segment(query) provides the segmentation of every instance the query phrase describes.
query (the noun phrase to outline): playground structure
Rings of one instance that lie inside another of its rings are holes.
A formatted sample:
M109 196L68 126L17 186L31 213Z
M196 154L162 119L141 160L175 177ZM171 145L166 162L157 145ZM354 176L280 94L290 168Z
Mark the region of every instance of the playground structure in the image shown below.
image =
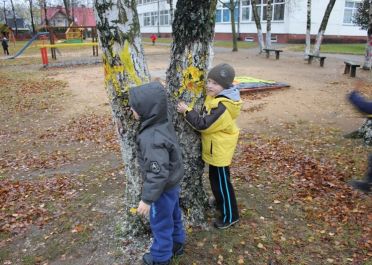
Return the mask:
M89 27L69 25L66 29L62 35L66 38L65 42L60 39L58 40L56 31L63 29L63 27L59 27L45 26L41 28L45 30L36 34L19 50L12 56L7 59L14 59L23 54L26 49L37 40L42 40L42 44L38 44L37 47L40 47L41 56L43 65L46 66L48 65L48 53L47 48L50 48L50 52L52 60L57 60L57 53L61 55L59 48L84 47L92 47L92 52L93 56L98 56L98 44L97 31L95 27ZM83 37L85 31L89 31L91 38L91 42L84 42Z

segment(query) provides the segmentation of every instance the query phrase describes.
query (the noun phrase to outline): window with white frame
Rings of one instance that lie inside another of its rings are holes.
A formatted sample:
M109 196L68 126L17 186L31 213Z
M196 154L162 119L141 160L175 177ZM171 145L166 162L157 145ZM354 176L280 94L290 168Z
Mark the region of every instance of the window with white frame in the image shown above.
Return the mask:
M285 0L274 0L273 3L273 17L272 15L273 21L282 21L284 20L285 6Z
M251 16L251 1L249 0L243 0L241 4L241 21L249 21Z
M145 13L143 15L143 25L146 26L151 26L151 13L149 12Z
M272 20L275 21L282 21L284 20L285 6L285 0L273 0L272 3ZM257 3L257 8L258 14L262 21L266 21L267 19L267 0L258 0ZM253 12L251 12L251 20L254 21Z
M230 3L230 1L229 0L227 1L225 0L224 3L219 2L217 6L216 13L216 22L219 23L226 23L231 21L231 16L229 7ZM234 13L235 21L238 21L239 13L238 4L235 0L235 8Z
M353 24L353 19L359 7L362 3L361 0L346 0L345 3L344 14L343 23L348 24Z
M160 25L162 26L166 25L170 25L170 15L169 10L164 10L160 11Z

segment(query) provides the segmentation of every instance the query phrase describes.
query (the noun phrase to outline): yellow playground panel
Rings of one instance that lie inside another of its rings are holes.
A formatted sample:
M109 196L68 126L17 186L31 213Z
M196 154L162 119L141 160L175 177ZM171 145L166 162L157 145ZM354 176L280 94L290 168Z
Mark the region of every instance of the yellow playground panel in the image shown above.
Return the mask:
M65 33L66 38L67 42L72 41L83 41L83 30L85 29L77 27L73 22L70 26Z

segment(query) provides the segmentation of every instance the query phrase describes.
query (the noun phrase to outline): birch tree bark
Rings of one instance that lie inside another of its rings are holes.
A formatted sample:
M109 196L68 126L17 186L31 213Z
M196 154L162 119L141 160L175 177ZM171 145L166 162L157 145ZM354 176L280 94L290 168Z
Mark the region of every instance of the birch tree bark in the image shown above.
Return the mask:
M266 48L271 48L271 30L272 12L272 0L267 0L267 7L266 12L267 20L266 37Z
M305 50L304 58L307 59L308 59L308 54L310 54L311 46L311 5L312 1L311 0L307 0L307 16L306 33Z
M217 0L205 0L201 1L187 0L179 0L177 3L172 29L173 35L173 40L171 51L170 65L167 71L166 83L170 101L169 107L170 111L180 143L183 153L185 169L185 175L182 185L181 202L181 206L184 210L184 216L187 224L192 225L203 225L205 222L205 208L207 204L207 197L202 185L202 179L204 164L201 158L200 137L199 133L195 132L185 121L184 117L174 111L178 102L181 100L185 101L189 106L201 109L204 100L205 92L206 71L210 65L212 46L214 35L215 15Z
M263 53L262 52L265 46L263 38L262 28L261 26L260 17L257 10L257 0L252 0L251 3L252 7L252 11L253 15L257 30L257 35L259 47L259 53Z
M121 148L122 158L124 162L126 186L124 200L125 212L123 216L123 222L122 231L126 234L138 235L146 232L147 226L143 224L142 219L136 215L133 209L137 207L140 197L142 182L136 158L136 147L135 136L138 128L138 124L131 116L131 111L128 104L128 92L131 87L137 86L150 80L150 76L144 56L140 33L140 28L135 0L113 0L109 1L101 0L94 1L97 28L100 46L103 52L104 76L105 85L112 110L113 119L116 125Z
M372 66L372 0L369 0L369 10L368 14L369 20L367 32L367 39L365 55L365 60L363 65L363 69L370 70L371 70Z
M335 4L336 0L330 0L328 4L324 15L316 38L316 42L314 47L313 54L318 55L319 55L320 51L320 47L323 39L324 33L326 29L331 12Z

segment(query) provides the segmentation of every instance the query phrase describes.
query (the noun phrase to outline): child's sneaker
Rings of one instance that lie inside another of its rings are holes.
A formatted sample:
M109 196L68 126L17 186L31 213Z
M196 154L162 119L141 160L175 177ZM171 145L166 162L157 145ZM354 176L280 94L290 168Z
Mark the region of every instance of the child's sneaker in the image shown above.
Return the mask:
M184 253L184 244L175 242L173 244L173 257L175 257L182 256Z
M237 223L238 221L239 223L239 219L237 219L231 222L223 222L222 220L218 219L218 220L214 222L214 224L215 228L220 229L224 229L228 228L233 225Z
M143 264L146 265L169 265L170 263L170 259L169 261L161 262L154 262L151 253L145 253L143 256Z
M367 193L372 191L372 184L371 182L355 180L353 180L348 183L354 188Z

